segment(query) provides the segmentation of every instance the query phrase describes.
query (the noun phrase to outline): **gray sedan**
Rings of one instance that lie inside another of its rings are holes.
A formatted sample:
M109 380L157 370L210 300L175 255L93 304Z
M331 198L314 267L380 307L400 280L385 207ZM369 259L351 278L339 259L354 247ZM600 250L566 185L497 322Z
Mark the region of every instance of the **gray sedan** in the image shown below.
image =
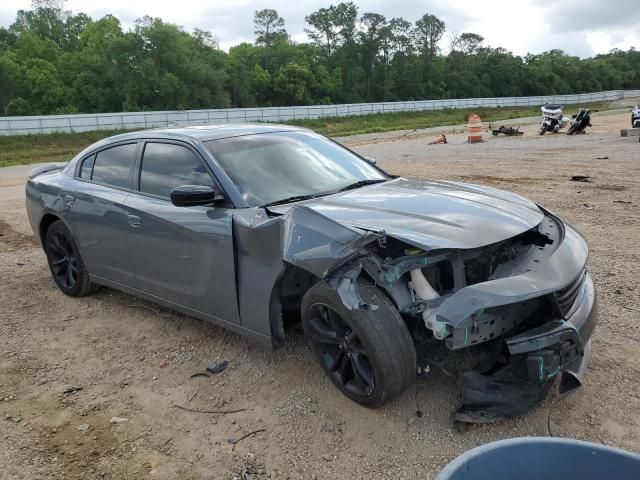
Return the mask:
M284 345L287 330L301 323L312 352L333 383L352 400L376 408L401 393L425 365L439 365L459 375L462 396L454 417L461 422L488 422L521 414L543 399L557 377L562 392L579 386L590 356L591 336L596 320L596 294L586 264L588 249L585 240L573 227L525 198L497 189L463 183L404 179L387 174L375 163L310 130L281 126L243 124L150 130L114 136L90 146L65 165L47 165L33 171L26 187L28 216L37 238L42 242L54 280L63 293L77 297L89 294L101 286L118 289L241 333L272 349Z

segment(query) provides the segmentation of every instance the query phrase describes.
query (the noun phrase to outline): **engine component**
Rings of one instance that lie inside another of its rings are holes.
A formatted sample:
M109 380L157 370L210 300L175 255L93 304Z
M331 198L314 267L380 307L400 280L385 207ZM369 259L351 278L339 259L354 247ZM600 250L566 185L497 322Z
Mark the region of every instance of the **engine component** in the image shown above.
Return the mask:
M411 283L411 287L415 292L417 298L421 300L434 300L440 297L440 296L430 284L419 267L410 271ZM425 308L422 314L425 325L428 329L432 331L435 337L440 340L444 339L448 334L446 324L437 320L435 312L430 308Z

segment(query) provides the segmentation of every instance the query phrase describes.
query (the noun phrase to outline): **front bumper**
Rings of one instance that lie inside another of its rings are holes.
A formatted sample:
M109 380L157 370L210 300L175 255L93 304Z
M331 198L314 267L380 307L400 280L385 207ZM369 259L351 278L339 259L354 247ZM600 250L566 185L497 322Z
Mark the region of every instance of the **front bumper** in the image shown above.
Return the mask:
M559 392L564 394L580 386L591 355L591 338L597 318L597 300L592 279L589 273L585 272L570 312L568 316L550 321L536 328L504 340L508 351L508 361L498 367L494 365L487 371L470 370L461 375L462 397L456 413L456 420L473 423L486 423L516 416L524 413L541 401L547 394L555 378L561 376Z

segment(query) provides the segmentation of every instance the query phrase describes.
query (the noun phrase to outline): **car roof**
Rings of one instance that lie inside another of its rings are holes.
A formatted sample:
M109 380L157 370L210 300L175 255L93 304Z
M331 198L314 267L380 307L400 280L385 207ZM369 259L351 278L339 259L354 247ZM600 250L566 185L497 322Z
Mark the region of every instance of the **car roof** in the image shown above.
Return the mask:
M261 123L231 123L227 124L218 124L183 126L167 127L131 132L110 137L107 139L109 142L142 138L151 138L155 137L164 138L183 138L185 137L201 141L207 141L238 136L258 134L278 132L297 131L308 131L308 129L288 125Z

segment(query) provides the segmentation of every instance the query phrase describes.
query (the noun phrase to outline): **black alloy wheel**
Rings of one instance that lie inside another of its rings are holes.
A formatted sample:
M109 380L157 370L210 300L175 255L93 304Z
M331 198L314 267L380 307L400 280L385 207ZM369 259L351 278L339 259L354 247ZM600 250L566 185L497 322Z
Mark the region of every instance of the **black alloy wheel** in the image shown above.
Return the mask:
M324 369L331 375L334 381L345 390L362 397L370 395L375 387L375 375L364 347L357 335L349 326L339 313L329 306L321 303L315 303L309 309L310 341L315 351L319 352L319 360Z
M62 221L56 221L51 224L46 232L44 240L44 247L51 273L56 284L61 291L67 295L75 297L85 296L96 291L99 287L91 281L87 270L69 230Z
M413 340L403 319L390 299L376 286L366 279L358 279L358 290L364 303L373 306L368 309L348 309L336 291L325 281L321 280L309 289L301 300L301 317L306 339L317 361L333 383L345 396L366 407L378 408L399 395L416 377L416 355Z
M69 290L73 289L76 285L78 280L78 259L70 242L62 232L56 231L50 236L48 244L48 252L50 256L50 264L53 277L57 284Z

